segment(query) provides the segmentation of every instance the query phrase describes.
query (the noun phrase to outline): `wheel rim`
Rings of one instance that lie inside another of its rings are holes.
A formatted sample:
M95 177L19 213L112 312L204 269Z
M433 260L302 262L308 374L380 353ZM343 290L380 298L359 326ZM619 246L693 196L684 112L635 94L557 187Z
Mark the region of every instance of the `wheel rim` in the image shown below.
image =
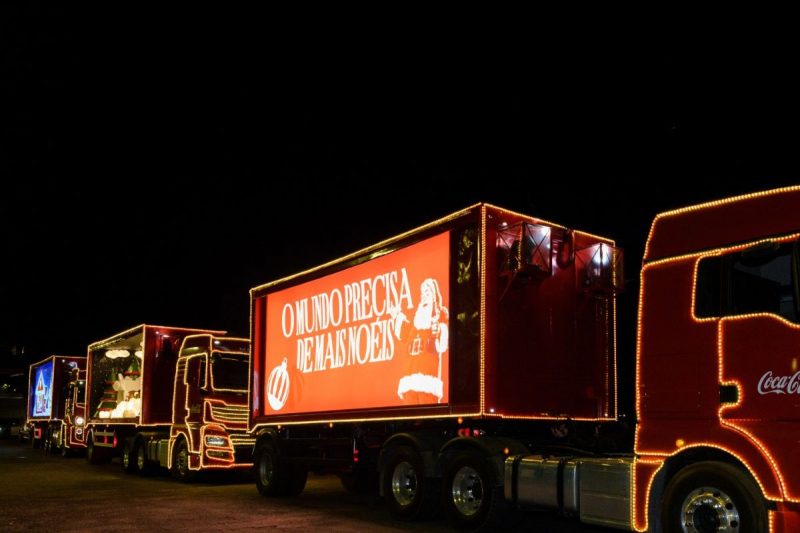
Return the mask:
M393 471L392 478L392 491L395 501L402 506L408 506L412 504L416 498L418 486L418 476L413 466L409 462L403 461L396 465Z
M733 501L726 493L716 488L704 486L692 491L684 500L681 509L681 525L684 533L716 533L720 532L731 533L739 532L740 520L738 510Z
M137 466L140 471L144 470L145 464L145 457L144 448L142 444L140 444L137 451Z
M261 460L259 462L259 476L261 484L266 487L270 485L274 474L274 467L273 460L271 454L267 452L267 453L262 454Z
M177 465L178 471L181 476L185 476L188 472L188 451L186 447L182 445L178 452L177 459Z
M128 447L126 446L123 450L123 458L122 456L123 464L124 468L127 469L130 467L130 451Z
M456 473L453 479L451 490L452 502L459 513L466 517L470 517L476 514L480 509L483 497L483 484L480 474L473 468L469 466L462 466Z

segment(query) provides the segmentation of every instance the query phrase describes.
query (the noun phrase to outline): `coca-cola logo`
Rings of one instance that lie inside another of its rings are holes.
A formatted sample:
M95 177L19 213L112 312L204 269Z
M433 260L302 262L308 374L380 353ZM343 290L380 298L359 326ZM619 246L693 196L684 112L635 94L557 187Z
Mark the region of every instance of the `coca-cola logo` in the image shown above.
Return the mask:
M771 370L763 374L759 380L757 389L760 395L773 394L800 394L800 370L793 375L781 376L774 376Z

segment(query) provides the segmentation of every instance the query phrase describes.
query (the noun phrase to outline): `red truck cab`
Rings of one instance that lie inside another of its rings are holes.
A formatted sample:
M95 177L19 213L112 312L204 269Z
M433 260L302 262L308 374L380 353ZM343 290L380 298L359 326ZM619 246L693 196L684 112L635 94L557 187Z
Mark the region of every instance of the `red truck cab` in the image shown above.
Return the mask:
M252 445L255 441L244 434L247 428L247 398L249 367L249 340L200 334L186 337L180 351L176 370L173 406L174 417L170 437L173 451L170 455L174 461L169 466L181 477L191 476L192 471L204 469L249 468L251 464L249 456Z
M636 493L637 527L670 530L703 521L725 525L735 523L745 530L797 531L800 526L800 368L800 300L798 240L800 233L800 187L793 187L722 200L663 213L653 222L643 261L638 336L637 375Z

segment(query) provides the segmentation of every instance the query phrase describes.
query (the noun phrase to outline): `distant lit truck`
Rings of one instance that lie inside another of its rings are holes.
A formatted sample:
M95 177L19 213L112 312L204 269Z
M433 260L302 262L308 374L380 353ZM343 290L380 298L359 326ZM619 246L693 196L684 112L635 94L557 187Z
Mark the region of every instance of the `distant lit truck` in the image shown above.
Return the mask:
M251 451L254 440L246 436L249 340L224 337L225 332L149 325L140 325L109 338L92 344L88 348L87 421L87 459L89 463L106 462L116 455L121 456L124 469L129 473L147 474L159 467L167 468L180 480L189 481L200 470L247 469L252 466Z
M44 447L46 452L59 452L65 456L74 452L83 451L85 447L84 426L85 422L84 403L84 396L86 357L53 355L30 366L27 417L27 431L33 447Z

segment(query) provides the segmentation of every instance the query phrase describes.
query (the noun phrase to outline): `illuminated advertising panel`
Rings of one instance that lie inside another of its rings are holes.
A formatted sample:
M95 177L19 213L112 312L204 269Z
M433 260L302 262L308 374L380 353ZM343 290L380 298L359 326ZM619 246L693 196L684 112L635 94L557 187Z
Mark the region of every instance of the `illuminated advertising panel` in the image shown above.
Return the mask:
M51 360L35 368L34 373L34 378L31 385L30 397L32 398L31 405L31 417L50 417L52 406L53 361Z
M444 233L331 275L267 295L264 404L265 414L288 414L375 408L444 404L448 402L449 348L449 233Z

